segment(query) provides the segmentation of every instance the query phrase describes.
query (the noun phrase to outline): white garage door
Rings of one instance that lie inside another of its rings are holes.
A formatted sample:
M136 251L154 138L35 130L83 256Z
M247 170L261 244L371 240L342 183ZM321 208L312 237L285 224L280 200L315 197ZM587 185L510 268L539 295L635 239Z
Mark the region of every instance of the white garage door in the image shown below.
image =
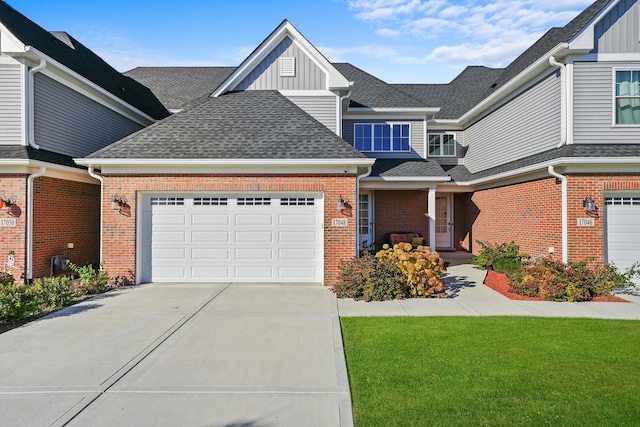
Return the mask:
M605 198L605 221L606 233L605 231L606 262L615 264L622 271L630 266L635 262L640 261L640 195L624 196L609 196Z
M141 256L142 264L142 281L149 282L323 282L323 211L321 194L293 194L219 195L191 193L182 195L148 194L143 197L142 234Z

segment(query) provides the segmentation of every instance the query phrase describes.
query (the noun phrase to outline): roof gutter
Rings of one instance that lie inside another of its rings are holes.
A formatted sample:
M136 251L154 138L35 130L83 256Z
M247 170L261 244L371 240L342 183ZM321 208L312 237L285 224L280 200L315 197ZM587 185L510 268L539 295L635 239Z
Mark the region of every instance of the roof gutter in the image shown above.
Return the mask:
M35 101L34 86L35 73L39 72L45 68L47 64L47 60L40 58L39 64L35 67L30 68L28 73L27 92L26 98L27 108L27 139L28 145L35 149L40 149L39 145L35 142L34 129L34 105Z
M567 72L566 65L557 61L552 54L552 56L549 56L549 63L553 66L559 69L561 78L561 138L560 142L557 146L558 149L567 143L568 128L567 105L568 96L567 95Z
M555 171L553 166L549 165L548 170L549 174L561 181L561 199L562 197L561 206L562 236L562 262L566 264L568 260L568 203L567 198L568 189L567 180L566 176L560 174Z
M369 166L374 164L376 160L372 158L314 159L113 159L77 158L73 160L78 164L86 166L111 165L134 166L170 166L174 165L187 166L308 166L312 165L333 166Z

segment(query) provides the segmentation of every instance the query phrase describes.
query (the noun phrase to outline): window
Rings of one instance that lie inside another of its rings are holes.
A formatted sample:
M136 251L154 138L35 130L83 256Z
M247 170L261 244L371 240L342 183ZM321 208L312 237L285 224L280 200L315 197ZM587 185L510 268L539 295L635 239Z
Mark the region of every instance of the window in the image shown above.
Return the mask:
M365 124L355 124L354 131L354 144L355 148L361 151L410 151L410 147L409 138L410 128L409 124L367 123Z
M428 134L428 150L429 156L455 156L455 135L451 134Z
M625 125L640 125L640 70L616 70L615 73L616 80L615 85L615 123Z

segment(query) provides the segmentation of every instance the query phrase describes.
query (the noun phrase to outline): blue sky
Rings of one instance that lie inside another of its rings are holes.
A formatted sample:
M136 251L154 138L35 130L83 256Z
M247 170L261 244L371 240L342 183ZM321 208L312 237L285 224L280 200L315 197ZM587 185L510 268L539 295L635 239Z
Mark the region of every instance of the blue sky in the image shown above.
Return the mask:
M330 60L336 62L349 62L390 83L445 83L452 80L466 65L505 66L552 26L563 26L590 4L590 0L235 0L7 0L10 5L49 31L65 31L93 50L121 72L138 66L236 66L283 20L287 19Z

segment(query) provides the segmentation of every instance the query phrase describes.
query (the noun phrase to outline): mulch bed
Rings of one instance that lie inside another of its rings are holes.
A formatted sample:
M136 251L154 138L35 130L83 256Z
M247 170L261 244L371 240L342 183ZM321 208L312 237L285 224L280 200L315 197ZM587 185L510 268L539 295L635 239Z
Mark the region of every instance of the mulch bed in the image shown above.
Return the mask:
M515 293L509 291L510 287L508 279L506 275L489 269L484 284L494 290L512 300L537 301L545 301L544 297L540 296L532 297L522 295ZM610 295L608 296L598 296L592 299L591 302L630 302L617 296Z

